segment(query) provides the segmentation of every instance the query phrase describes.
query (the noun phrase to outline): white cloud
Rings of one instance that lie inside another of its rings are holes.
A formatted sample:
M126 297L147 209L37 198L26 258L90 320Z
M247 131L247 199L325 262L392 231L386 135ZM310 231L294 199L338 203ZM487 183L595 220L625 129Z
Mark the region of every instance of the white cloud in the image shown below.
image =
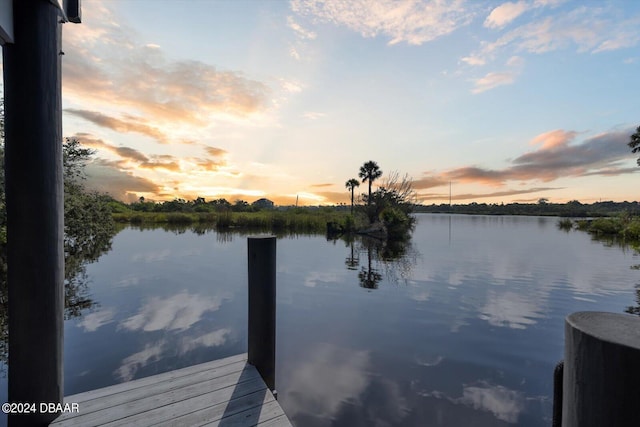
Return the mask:
M166 56L163 49L156 44L143 42L141 37L123 19L116 17L110 6L92 4L83 15L83 25L76 25L65 29L63 71L63 80L65 99L83 105L90 105L110 109L115 105L139 116L143 116L152 121L204 125L209 124L214 118L227 120L245 118L267 110L270 90L264 83L247 78L239 71L221 70L212 65L198 61L175 61Z
M287 26L295 31L298 36L303 39L309 39L313 40L318 36L314 32L306 29L296 22L292 16L287 16Z
M524 61L521 57L513 56L505 63L509 68L508 70L501 72L490 72L480 78L474 80L474 87L471 92L475 94L481 93L494 88L505 85L513 84L520 73L524 64Z
M569 0L535 0L534 2L534 6L537 7L543 7L547 6L551 8L554 8L567 1Z
M504 33L494 41L483 41L479 50L463 58L462 61L470 65L483 65L497 56L502 51L541 54L557 50L574 48L579 53L595 53L632 47L637 45L640 40L640 16L621 17L618 11L613 8L594 7L590 6L580 6L572 10L540 17ZM516 12L524 13L526 9L509 6L512 14L500 14L502 20L492 18L493 13L503 5L494 10L485 23L494 27L504 25L517 17ZM555 7L561 2L549 1L533 3L532 8L546 6ZM519 5L520 3L504 3L511 5Z
M303 88L302 86L303 85L298 82L287 80L283 78L279 79L281 85L284 90L289 93L297 93L301 92Z
M524 1L517 2L507 2L493 9L484 22L484 26L488 28L499 28L503 27L511 22L528 10L530 6Z
M293 46L290 46L289 51L290 56L297 60L300 60L301 58L300 54L297 49Z
M149 331L166 330L184 330L199 321L205 312L218 310L221 304L221 299L205 297L195 294L190 294L185 291L173 296L163 299L156 297L151 298L139 311L136 315L130 317L122 322L120 326L126 329L134 331L137 330Z
M524 60L522 57L516 56L512 56L506 63L507 66L512 67L522 67L524 64Z
M292 0L290 9L302 16L309 16L323 22L329 22L346 27L351 30L359 33L364 37L375 37L379 35L383 35L390 38L389 45L405 42L411 45L419 45L450 33L462 26L466 25L471 21L472 13L464 7L464 2L460 0L429 2L419 2L412 0L358 0L346 1L328 0L324 1L314 0Z
M475 80L475 86L472 90L473 93L476 94L495 88L499 86L512 84L515 80L516 75L512 72L490 72L483 77Z
M486 63L486 59L480 56L476 55L471 55L469 56L463 57L461 60L466 63L470 65L475 66L485 65Z

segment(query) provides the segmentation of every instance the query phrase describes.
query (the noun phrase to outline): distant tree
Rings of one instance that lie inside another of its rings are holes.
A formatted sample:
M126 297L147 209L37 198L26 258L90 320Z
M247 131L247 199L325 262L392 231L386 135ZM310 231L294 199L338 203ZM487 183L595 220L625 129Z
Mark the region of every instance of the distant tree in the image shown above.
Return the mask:
M232 206L231 205L231 210L235 212L246 212L251 210L251 206L250 205L247 201L241 200L236 200Z
M93 154L95 154L95 150L82 147L79 140L75 138L65 138L63 146L63 169L65 190L68 190L69 186L77 186L82 187L81 181L86 180L84 169L85 166Z
M227 199L222 198L211 201L207 203L212 206L213 206L214 210L218 211L219 212L224 212L230 210L231 206L231 203L226 200Z
M368 193L367 204L371 204L372 182L374 181L382 176L382 172L378 164L374 161L369 161L360 166L359 176L362 180L363 184L366 180L368 183Z
M632 153L635 153L640 152L640 125L636 130L636 132L630 136L630 141L628 142L628 146L632 148ZM637 162L640 167L640 157L637 161Z
M360 185L360 183L357 179L351 178L353 179L349 179L345 184L345 186L351 193L351 214L353 214L354 198L354 189Z

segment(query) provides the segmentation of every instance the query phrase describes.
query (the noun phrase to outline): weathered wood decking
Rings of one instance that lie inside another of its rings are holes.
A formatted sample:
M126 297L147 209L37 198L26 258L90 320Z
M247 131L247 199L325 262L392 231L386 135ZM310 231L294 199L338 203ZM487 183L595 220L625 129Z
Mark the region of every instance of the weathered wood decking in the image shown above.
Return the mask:
M64 413L49 426L56 427L79 426L200 426L242 427L249 426L272 427L291 426L290 422L255 368L247 362L247 354L234 356L124 383L65 397L64 403L79 403L79 413Z

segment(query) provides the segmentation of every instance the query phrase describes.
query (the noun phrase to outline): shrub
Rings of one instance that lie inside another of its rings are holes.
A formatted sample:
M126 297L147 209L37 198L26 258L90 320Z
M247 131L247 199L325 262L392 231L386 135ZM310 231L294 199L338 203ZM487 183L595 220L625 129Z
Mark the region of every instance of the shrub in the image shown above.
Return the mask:
M627 239L632 239L636 240L640 239L640 219L632 219L628 224L623 231L623 236Z
M595 234L614 235L620 233L623 229L621 221L610 218L599 218L592 221L589 230Z

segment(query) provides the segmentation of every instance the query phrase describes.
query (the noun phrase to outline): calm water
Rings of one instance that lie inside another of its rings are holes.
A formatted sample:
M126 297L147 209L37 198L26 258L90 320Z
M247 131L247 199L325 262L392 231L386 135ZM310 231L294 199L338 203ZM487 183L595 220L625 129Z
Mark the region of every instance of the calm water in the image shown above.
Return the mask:
M502 425L549 426L551 421L553 367L563 356L563 319L569 313L582 310L622 311L635 303L635 286L640 280L640 271L629 268L640 262L632 251L592 241L587 233L558 231L556 218L420 215L410 246L402 248L379 248L362 241L327 241L324 236L283 237L277 243L278 316L277 381L280 402L296 426L498 426ZM114 237L113 250L88 267L86 295L94 302L94 307L65 322L65 394L72 394L244 352L246 348L246 237L238 234L179 232L127 228ZM2 379L0 400L6 401L6 379Z

